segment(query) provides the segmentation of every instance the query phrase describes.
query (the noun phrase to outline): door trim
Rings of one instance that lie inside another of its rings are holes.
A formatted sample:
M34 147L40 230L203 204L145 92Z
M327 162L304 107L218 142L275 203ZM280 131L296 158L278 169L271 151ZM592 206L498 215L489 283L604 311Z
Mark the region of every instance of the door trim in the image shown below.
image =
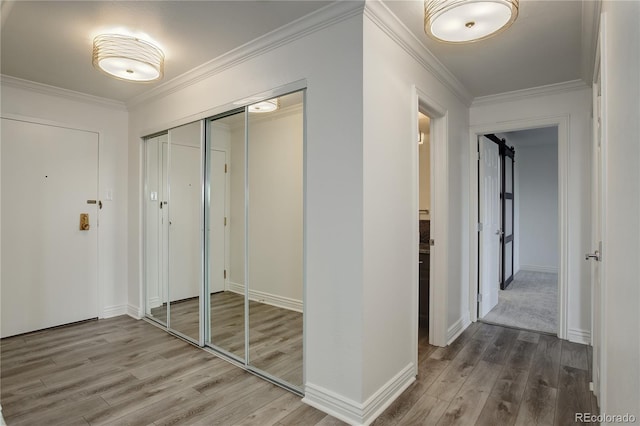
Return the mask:
M568 260L569 256L568 249L568 181L569 161L568 157L569 123L570 118L568 114L553 116L514 120L497 123L493 123L470 126L469 137L469 188L478 188L477 137L488 133L497 133L546 127L557 126L558 132L558 196L559 216L558 220L559 232L558 238L559 248L558 294L558 323L557 334L559 338L566 339L568 334ZM478 215L478 196L477 191L469 190L469 297L469 315L472 321L478 321L477 302L478 268L478 235L477 231Z

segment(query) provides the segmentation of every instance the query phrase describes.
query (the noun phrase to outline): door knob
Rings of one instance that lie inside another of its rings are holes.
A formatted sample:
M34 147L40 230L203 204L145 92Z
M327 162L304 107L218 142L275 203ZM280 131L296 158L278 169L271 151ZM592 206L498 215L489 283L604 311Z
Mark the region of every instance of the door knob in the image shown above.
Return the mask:
M585 260L594 259L597 261L601 260L600 259L600 252L597 250L592 254L587 253L585 256Z

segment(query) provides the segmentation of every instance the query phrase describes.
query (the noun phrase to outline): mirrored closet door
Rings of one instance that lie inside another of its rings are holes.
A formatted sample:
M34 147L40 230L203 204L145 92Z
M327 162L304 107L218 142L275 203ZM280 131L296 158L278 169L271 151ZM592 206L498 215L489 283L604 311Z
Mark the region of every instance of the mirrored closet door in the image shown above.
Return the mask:
M230 108L228 112L172 129L145 139L144 239L145 307L146 317L166 327L169 331L239 362L247 369L301 394L303 384L304 214L303 210L304 166L304 90L240 107Z

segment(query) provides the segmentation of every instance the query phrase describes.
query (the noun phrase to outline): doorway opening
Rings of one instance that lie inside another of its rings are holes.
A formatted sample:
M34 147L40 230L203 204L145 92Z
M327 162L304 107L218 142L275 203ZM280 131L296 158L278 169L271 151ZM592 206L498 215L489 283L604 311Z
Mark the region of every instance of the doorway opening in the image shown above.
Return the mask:
M558 126L544 127L478 136L478 289L477 314L479 319L486 322L552 334L558 334L558 276L560 267L559 234L559 199Z
M419 110L418 115L418 157L419 161L418 176L419 202L419 257L418 320L418 347L419 355L424 352L423 349L429 345L430 283L430 275L431 223L431 184L432 180L431 153L431 120L429 116Z

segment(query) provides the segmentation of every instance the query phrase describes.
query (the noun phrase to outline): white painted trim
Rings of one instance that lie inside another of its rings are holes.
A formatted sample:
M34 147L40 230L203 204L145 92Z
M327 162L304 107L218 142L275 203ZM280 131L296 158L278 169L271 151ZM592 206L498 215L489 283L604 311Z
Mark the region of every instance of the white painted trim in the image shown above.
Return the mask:
M467 317L459 318L447 331L447 345L453 343L459 336L471 323L468 316Z
M470 290L469 317L473 321L477 320L477 305L474 301L477 292L478 268L478 244L477 219L478 196L477 191L472 189L478 187L477 140L477 136L482 134L530 129L544 127L557 126L558 130L558 195L559 217L558 221L559 257L558 286L558 329L557 334L559 338L566 339L567 333L568 311L568 276L569 272L568 267L568 216L568 187L569 165L568 153L570 116L567 114L555 116L531 118L500 122L475 125L470 127L469 138L470 162L469 166L470 174L469 209L469 245L470 255L469 286Z
M140 307L131 304L127 304L126 314L135 319L142 319L144 315L144 313Z
M128 310L128 306L125 304L121 304L123 305L116 305L104 307L103 309L101 318L109 318L127 314Z
M546 95L577 91L582 90L588 87L584 81L579 79L560 83L557 83L525 89L485 96L473 98L472 106L495 104L522 100L527 98L544 96Z
M573 342L587 345L591 345L591 332L587 330L575 329L569 328L567 334L567 340Z
M445 87L453 92L464 105L470 106L473 99L472 94L431 52L382 1L365 1L364 16L368 18L380 29L386 34L400 47L422 66L428 72L438 79Z
M448 112L421 89L413 86L413 102L417 102L417 107L431 118L431 186L430 214L431 222L431 235L436 244L431 248L430 289L429 329L429 343L436 346L446 346L447 342L448 295L447 287L448 277L448 232L449 214L448 209L449 199L448 158ZM416 148L414 164L415 169L412 181L415 186L413 203L417 221L419 218L418 158L418 152ZM417 336L418 316L416 311L414 329ZM413 126L414 141L418 140L417 131L417 126ZM416 276L414 294L418 295L418 281ZM419 232L416 232L414 250L418 245ZM415 340L415 349L417 354L417 340ZM417 307L417 300L413 305ZM416 257L416 263L420 260Z
M305 383L305 396L301 401L339 419L351 425L369 425L405 390L415 381L415 365L411 362L363 403L358 403L329 390L311 383Z
M205 63L181 75L129 100L126 105L130 108L144 102L160 98L184 89L214 75L236 66L250 59L257 57L275 49L350 18L361 13L363 6L362 2L337 1L266 34Z
M535 265L529 265L521 264L520 267L520 271L540 272L553 273L558 273L560 268L556 267L547 266Z
M255 301L286 309L287 309L302 313L303 311L303 302L299 300L255 290L249 289L249 300ZM230 291L244 296L245 292L245 285L228 281L227 286L228 290Z
M6 75L0 75L0 81L3 86L7 86L34 92L55 97L68 99L77 102L81 102L121 111L127 111L125 103L111 99L95 96L79 92L48 85L18 78Z

